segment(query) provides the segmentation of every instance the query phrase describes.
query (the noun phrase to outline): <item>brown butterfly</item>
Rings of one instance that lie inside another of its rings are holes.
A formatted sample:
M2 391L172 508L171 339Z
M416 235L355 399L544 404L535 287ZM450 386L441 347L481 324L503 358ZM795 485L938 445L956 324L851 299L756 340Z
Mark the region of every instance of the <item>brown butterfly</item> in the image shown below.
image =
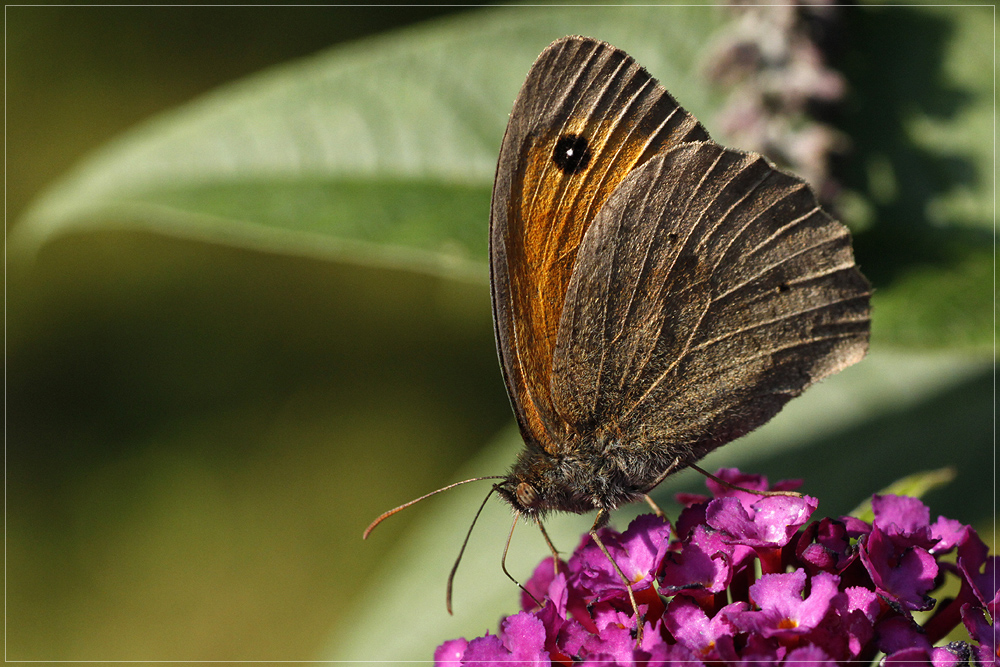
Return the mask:
M525 446L511 470L494 488L520 514L538 520L548 511L598 512L591 534L603 550L597 531L617 506L642 499L669 475L694 464L712 450L761 426L808 386L862 359L868 347L870 285L854 264L849 231L821 209L805 181L772 167L761 155L728 149L712 141L701 124L625 52L598 40L573 35L553 42L535 61L515 101L500 152L492 201L490 240L492 303L501 368Z

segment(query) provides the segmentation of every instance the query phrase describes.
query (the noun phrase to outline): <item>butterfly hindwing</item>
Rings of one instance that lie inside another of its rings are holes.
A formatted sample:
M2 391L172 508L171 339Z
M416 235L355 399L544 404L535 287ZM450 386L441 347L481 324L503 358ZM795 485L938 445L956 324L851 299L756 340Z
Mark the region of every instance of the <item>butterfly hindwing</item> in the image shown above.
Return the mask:
M707 141L685 144L658 155L631 173L606 203L583 239L563 308L553 363L552 393L554 407L571 429L586 433L600 427L695 460L707 452L763 424L810 384L859 360L866 352L869 326L868 284L854 264L849 230L822 211L804 181L774 169L761 156L731 150Z

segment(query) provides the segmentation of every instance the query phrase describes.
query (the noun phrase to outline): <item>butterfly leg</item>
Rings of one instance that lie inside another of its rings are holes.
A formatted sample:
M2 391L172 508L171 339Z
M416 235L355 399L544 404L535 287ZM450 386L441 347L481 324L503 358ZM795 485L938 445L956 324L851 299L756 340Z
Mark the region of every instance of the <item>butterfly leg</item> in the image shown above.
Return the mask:
M554 573L558 576L559 570L559 563L560 559L558 551L552 542L545 529L540 519L537 524L543 537L553 556Z
M610 518L609 512L602 508L598 513L592 528L589 532L590 535L602 552L609 560L625 585L630 600L637 620L637 628L636 641L637 645L641 643L644 621L644 619L639 610L630 581L624 574L603 543L598 534L598 529L607 524Z
M760 496L783 496L802 497L802 494L794 491L765 491L749 489L737 486L725 481L697 466L692 463L688 466L715 482L721 485L731 489L742 491Z
M644 498L646 502L652 509L656 515L658 517L662 519L666 517L662 510L652 498L648 494L644 494Z
M646 492L652 491L655 488L661 483L671 474L677 471L682 467L681 458L677 457L654 481L654 482L647 487ZM647 494L647 502L651 502ZM654 504L654 509L659 509L655 506ZM658 514L663 515L658 512Z

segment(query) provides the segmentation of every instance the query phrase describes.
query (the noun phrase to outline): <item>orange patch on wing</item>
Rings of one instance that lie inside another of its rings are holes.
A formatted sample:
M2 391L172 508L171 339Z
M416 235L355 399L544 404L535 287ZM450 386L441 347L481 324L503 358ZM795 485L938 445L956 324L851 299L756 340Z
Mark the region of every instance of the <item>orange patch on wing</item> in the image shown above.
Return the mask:
M606 121L597 124L571 119L558 132L539 137L527 149L524 158L525 170L519 185L523 196L510 204L507 253L509 265L517 270L511 272L511 292L520 363L528 400L522 403L531 429L536 434L544 433L544 423L557 423L550 395L551 364L562 310L580 243L591 223L610 195L637 165L663 147L651 143L647 132L629 132L633 128L626 123ZM557 141L568 134L586 138L590 157L585 167L576 173L565 173L554 163L553 156ZM543 447L549 449L550 438L538 438Z

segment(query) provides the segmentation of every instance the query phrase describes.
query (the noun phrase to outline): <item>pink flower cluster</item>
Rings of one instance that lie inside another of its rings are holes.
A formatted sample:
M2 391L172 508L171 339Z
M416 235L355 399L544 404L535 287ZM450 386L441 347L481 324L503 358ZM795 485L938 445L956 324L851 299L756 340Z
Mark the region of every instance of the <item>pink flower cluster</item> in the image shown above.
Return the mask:
M833 35L837 33L839 8L831 1L765 4L733 2L730 10L735 16L729 27L709 50L705 72L709 80L728 91L728 101L713 125L733 144L765 155L783 167L805 178L825 203L839 195L840 187L831 173L831 158L849 148L849 141L833 127L817 119L817 112L838 105L845 96L847 84L843 76L826 63L827 58L816 38L817 34Z
M435 653L436 665L583 664L624 665L669 664L840 665L858 661L868 664L882 652L885 665L932 665L936 667L998 664L997 562L972 528L942 517L931 523L929 509L917 499L890 495L873 497L874 522L847 517L808 522L818 503L811 497L753 495L708 481L713 497L680 495L685 507L674 526L653 515L638 516L624 533L602 528L601 538L632 586L644 623L641 643L636 643L637 621L624 585L606 557L586 534L568 561L544 560L525 587L543 604L541 608L522 593L522 611L502 620L499 634L444 642ZM793 490L798 482L783 482L769 487L766 478L724 468L717 476L734 485L756 490ZM939 604L929 595L940 586L947 571L961 580L958 596ZM964 623L973 641L937 645L958 623ZM920 626L913 613L935 609ZM938 560L944 554L955 551L955 562Z

